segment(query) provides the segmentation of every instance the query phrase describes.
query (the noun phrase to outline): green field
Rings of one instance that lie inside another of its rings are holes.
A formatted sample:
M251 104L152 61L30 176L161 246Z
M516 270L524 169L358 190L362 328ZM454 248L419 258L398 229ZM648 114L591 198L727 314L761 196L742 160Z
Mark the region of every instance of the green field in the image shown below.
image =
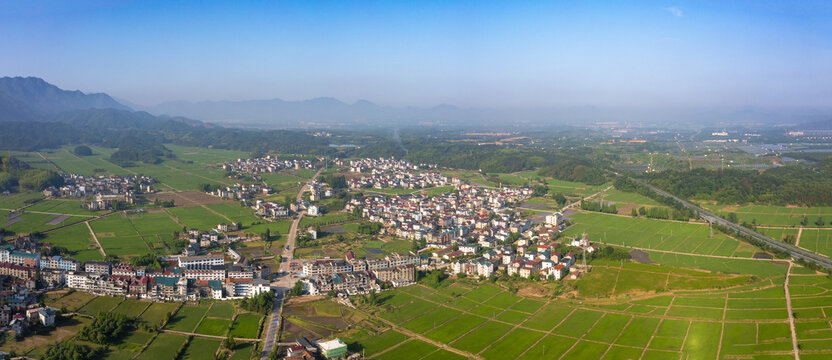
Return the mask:
M178 207L165 209L165 210L178 219L182 223L188 227L203 230L208 230L215 227L221 223L226 223L230 222L226 219L213 213L206 209L201 207Z
M804 217L808 218L808 223L803 227L819 227L814 223L821 217L826 224L821 227L827 226L832 219L832 207L813 207L809 208L801 207L793 207L762 205L740 206L708 205L704 205L708 208L715 211L720 214L725 214L731 212L735 213L740 221L750 223L756 222L756 224L795 227L800 227Z
M184 344L187 339L185 336L173 335L161 333L157 335L155 339L150 344L136 359L147 360L151 360L172 359L177 350Z
M152 303L145 301L140 301L131 299L127 299L118 305L114 312L122 314L130 318L135 318L139 316L145 309L149 307Z
M201 338L199 337L194 337L187 346L183 355L178 359L191 359L195 360L208 359L212 359L219 348L221 340Z
M222 319L210 318L204 318L195 331L197 333L201 334L221 336L225 335L228 331L231 325L231 321Z
M103 296L100 296L95 298L88 302L88 303L78 310L78 312L94 316L102 312L109 312L115 308L124 298L119 298Z
M215 318L228 319L228 320L232 319L235 313L235 308L233 303L229 302L219 301L214 301L206 316Z
M598 213L581 212L567 216L576 224L568 228L565 234L574 237L586 233L591 241L637 248L662 250L680 253L710 255L744 257L751 257L755 251L750 245L744 244L716 231L711 238L708 225L609 215Z
M154 302L140 315L139 320L147 324L152 325L160 325L164 320L166 314L174 312L178 306L178 304L174 303Z
M230 334L235 337L246 338L257 338L259 335L259 328L262 317L260 315L252 314L239 314L234 320Z
M193 305L183 305L174 315L165 328L178 331L189 332L193 332L202 319L205 315L208 309L208 305L191 306Z

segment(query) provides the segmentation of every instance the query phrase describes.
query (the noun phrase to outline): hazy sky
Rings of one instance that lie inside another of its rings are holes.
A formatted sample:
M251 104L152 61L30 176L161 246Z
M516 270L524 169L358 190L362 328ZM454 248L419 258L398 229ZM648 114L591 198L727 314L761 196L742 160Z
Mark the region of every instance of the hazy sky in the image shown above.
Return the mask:
M430 106L444 103L472 107L613 106L830 106L832 102L832 1L545 1L535 2L503 1L487 2L447 1L379 2L333 1L263 2L47 1L0 0L0 76L37 76L66 89L101 92L145 105L174 100L231 100L277 98L297 100L329 95L350 103L362 98L384 105Z

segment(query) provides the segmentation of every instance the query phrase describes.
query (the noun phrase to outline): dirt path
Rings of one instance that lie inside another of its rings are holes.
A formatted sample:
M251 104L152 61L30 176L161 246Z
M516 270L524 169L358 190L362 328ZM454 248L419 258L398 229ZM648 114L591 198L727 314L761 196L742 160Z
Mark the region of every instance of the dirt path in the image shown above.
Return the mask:
M590 199L611 189L615 186L612 185L596 193L589 196L585 197L580 200L574 202L563 207L564 208L560 211L566 211L564 210L570 209L576 205L579 205L582 200Z
M84 221L85 225L86 225L90 232L102 255L102 256L106 258L107 254L106 254L97 237L90 225L88 221Z
M45 161L51 165L60 172L65 172L59 166L52 161L48 159L43 155L39 152L36 152L36 154L42 158Z
M789 266L784 284L786 303L787 305L788 319L791 335L795 360L799 360L799 351L795 327L794 320L794 315L792 309L792 305L790 295L789 286L790 274L793 264L792 262L789 262Z
M186 336L191 336L208 338L219 339L223 340L227 339L227 336L223 336L202 334L189 332L178 331L166 329L158 329L159 332L168 333ZM259 342L262 340L260 339L240 338L237 337L233 338L237 341L250 342Z
M802 235L803 227L800 227L797 234L795 242L795 246L799 246L800 240Z
M90 218L98 216L96 215L86 215L74 214L56 213L52 212L34 211L27 210L26 213L44 214L51 215L69 216L72 217L83 217ZM16 209L0 208L0 210L3 210L12 212L17 211L24 208Z

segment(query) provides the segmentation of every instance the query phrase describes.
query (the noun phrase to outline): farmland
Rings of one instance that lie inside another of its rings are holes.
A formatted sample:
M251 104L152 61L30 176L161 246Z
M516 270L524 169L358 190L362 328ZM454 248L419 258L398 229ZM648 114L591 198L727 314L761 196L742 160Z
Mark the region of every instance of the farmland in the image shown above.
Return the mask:
M764 205L736 206L712 205L704 205L709 209L713 210L720 214L735 213L740 222L754 223L762 225L780 226L787 227L825 227L832 219L832 207L795 207ZM819 218L824 220L824 225L816 225ZM801 224L805 216L806 220L806 225Z
M645 249L653 249L675 253L709 255L751 258L755 252L754 248L747 244L738 241L715 231L712 237L707 225L695 223L687 223L610 215L597 213L582 212L573 214L568 216L575 224L566 231L566 235L575 237L585 233L595 242Z

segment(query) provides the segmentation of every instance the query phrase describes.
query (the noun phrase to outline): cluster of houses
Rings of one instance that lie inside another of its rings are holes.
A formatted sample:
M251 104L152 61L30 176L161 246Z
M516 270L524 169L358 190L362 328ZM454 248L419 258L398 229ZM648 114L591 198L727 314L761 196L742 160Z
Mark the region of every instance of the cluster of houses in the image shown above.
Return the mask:
M238 159L235 161L223 164L222 168L227 171L230 171L242 174L256 175L262 173L274 173L284 169L310 169L314 168L313 162L309 160L294 159L292 160L279 160L275 157L269 155L261 158L243 159Z
M454 187L459 191L431 197L419 194L392 196L371 196L353 199L346 204L346 211L352 211L359 207L362 217L383 224L382 233L410 239L423 240L430 244L447 244L466 243L470 237L495 244L506 239L513 233L526 231L531 225L531 220L519 218L510 204L525 200L533 194L533 190L529 188L502 188L498 189L482 188L465 184L458 184Z
M232 222L231 224L223 223L218 224L215 228L208 231L201 231L193 228L189 229L187 234L180 234L180 238L187 238L189 242L188 246L183 249L182 256L190 256L197 255L203 249L207 249L216 247L220 245L229 244L236 242L246 240L235 234L226 234L229 232L237 231L241 229L240 223Z
M381 290L380 283L386 283L395 287L406 286L416 281L416 269L427 264L427 259L413 253L407 254L392 253L383 258L374 259L356 258L353 252L348 251L345 259L321 259L305 263L302 267L304 290L311 295L326 294L332 292L350 295L363 294L373 290Z
M438 167L436 164L422 164L416 165L406 160L392 158L366 158L358 160L350 160L349 162L336 158L335 163L340 166L349 166L350 172L368 172L372 170L387 171L391 171L395 170L402 171L413 171L418 170L421 168L434 169Z
M348 181L349 188L353 189L372 188L380 189L391 188L418 189L422 188L443 186L460 183L459 178L449 178L436 172L415 173L410 171L404 171L396 170L389 172L373 169L371 175L358 178L353 178Z
M182 256L165 261L166 268L160 269L149 269L145 267L134 267L126 264L92 261L84 263L84 270L68 271L66 275L66 287L99 295L132 297L142 299L183 301L205 298L214 299L236 299L253 296L270 290L270 284L267 279L271 277L271 269L267 266L252 266L245 262L227 263L223 253L210 253L205 255L193 256Z
M316 182L313 182L308 185L309 197L310 201L317 201L326 198L331 198L334 194L334 190L325 184Z
M265 185L259 184L243 184L237 183L237 184L215 189L215 190L208 192L208 194L225 199L241 201L248 201L257 196L258 195L267 195L273 193L273 189Z
M510 245L499 245L494 248L483 251L479 258L456 258L452 255L445 258L450 261L451 269L454 274L464 274L470 276L488 277L496 271L505 271L508 276L516 275L522 278L531 278L536 276L542 279L548 279L561 280L572 271L577 259L576 254L572 251L565 253L557 250L565 245L555 242L541 242L537 244L529 244L529 239L518 239L516 243L516 252ZM585 249L587 253L592 253L598 249L597 245L592 245L586 237L573 239L569 245L581 251ZM464 256L463 253L456 256Z
M38 301L29 293L36 290L66 287L99 295L122 296L160 300L192 300L201 298L232 299L252 296L270 290L271 267L266 266L250 265L246 259L232 250L227 251L233 262L227 262L224 253L210 253L198 256L181 256L162 259L162 269L152 269L142 266L132 266L128 264L93 261L82 263L74 259L58 256L41 256L38 250L30 248L16 248L13 244L0 248L0 298L8 304L28 305ZM49 249L49 244L39 244L45 249ZM13 239L7 243L15 244L20 242Z
M120 176L87 176L62 173L64 185L57 187L51 186L42 191L43 195L48 197L85 198L90 201L83 206L90 210L103 210L112 209L116 203L133 204L136 191L148 193L153 191L154 179L142 175Z

